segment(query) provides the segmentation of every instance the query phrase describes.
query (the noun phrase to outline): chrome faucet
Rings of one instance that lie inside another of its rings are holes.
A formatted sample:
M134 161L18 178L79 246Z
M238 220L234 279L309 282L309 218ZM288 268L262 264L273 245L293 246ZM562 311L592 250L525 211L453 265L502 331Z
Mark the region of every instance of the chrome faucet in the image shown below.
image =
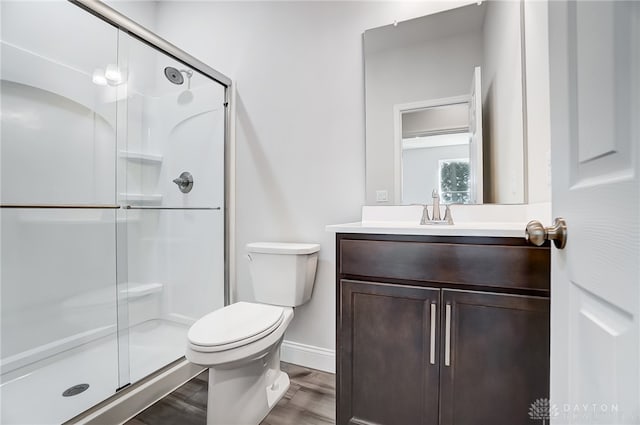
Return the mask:
M441 221L439 195L436 189L435 188L432 192L433 204L433 221Z
M452 225L454 224L449 204L445 205L445 214L444 219L441 218L440 203L440 199L437 191L434 189L432 193L433 201L433 211L432 218L429 217L428 204L415 204L423 207L422 217L421 218L420 225L424 225L443 224Z

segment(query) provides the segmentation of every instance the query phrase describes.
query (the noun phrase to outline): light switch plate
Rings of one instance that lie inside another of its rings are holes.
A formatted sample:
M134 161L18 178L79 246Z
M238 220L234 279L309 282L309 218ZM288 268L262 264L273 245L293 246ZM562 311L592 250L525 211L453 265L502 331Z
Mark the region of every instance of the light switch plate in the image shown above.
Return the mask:
M377 190L376 193L376 202L387 202L388 200L388 191L386 190Z

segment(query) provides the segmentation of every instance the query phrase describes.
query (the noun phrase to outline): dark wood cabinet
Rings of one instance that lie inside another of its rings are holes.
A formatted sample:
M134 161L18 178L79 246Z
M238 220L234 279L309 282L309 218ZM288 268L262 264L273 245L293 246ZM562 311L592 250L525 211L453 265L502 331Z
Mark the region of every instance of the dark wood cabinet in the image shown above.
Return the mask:
M436 423L438 415L438 392L439 372L437 360L429 355L438 355L431 350L433 332L437 332L438 318L430 312L435 312L440 301L440 290L397 285L342 280L340 285L343 299L341 317L343 331L341 353L348 361L343 364L345 373L341 374L341 401L344 407L339 423L368 424L411 424Z
M529 405L539 398L549 398L549 247L527 247L523 241L513 238L430 237L337 234L337 423L341 425L406 425L530 424Z
M451 290L442 290L442 303L445 314L444 339L441 351L442 355L448 350L450 358L443 360L440 372L440 423L462 425L483 424L530 425L529 407L536 399L549 397L549 299L538 297ZM447 326L447 311L449 311L449 325Z

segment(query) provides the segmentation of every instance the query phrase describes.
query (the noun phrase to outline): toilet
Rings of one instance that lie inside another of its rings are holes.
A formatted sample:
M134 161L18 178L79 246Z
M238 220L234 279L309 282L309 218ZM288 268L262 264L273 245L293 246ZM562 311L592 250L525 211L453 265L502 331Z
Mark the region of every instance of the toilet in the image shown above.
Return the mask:
M319 244L256 242L246 246L252 286L256 302L238 302L207 314L192 325L188 332L186 358L193 363L209 368L207 425L259 424L286 392L289 386L289 376L280 369L280 349L285 331L294 316L293 308L307 302L311 297L317 267Z

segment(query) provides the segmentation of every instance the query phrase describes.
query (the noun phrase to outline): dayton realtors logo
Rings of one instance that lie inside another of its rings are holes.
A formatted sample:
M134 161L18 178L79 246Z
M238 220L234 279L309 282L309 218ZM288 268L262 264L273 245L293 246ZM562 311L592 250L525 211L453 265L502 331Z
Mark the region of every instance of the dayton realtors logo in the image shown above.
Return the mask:
M550 403L549 399L545 398L540 398L531 403L529 410L529 417L533 420L541 420L543 425L547 424L550 419L558 415L558 409L556 405Z
M596 403L576 404L563 404L557 405L546 398L538 398L530 405L528 414L531 420L541 420L543 425L549 424L551 419L555 417L560 417L564 420L576 421L577 420L584 424L591 423L600 423L606 419L608 424L613 419L618 419L626 417L619 412L618 404L600 404Z

